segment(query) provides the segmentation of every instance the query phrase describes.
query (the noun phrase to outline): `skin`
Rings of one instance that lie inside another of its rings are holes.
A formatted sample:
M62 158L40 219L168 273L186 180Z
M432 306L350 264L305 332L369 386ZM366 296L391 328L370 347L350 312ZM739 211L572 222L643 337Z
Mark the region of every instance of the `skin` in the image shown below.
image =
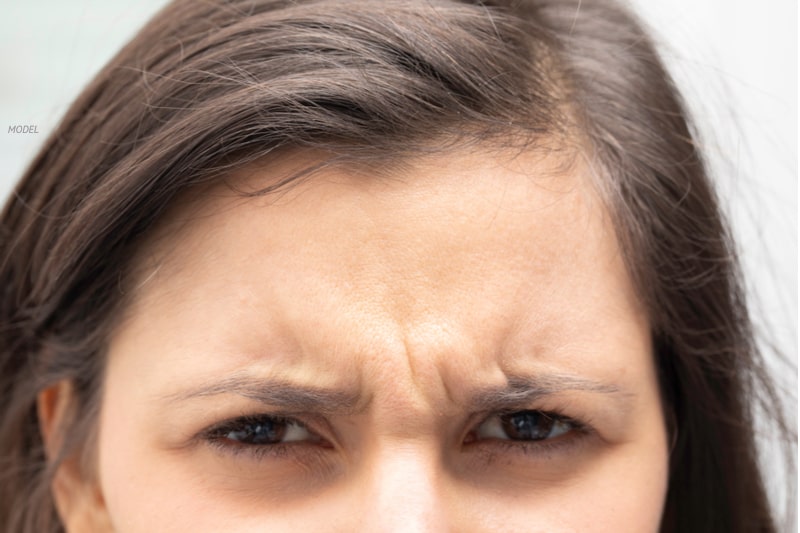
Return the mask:
M130 306L111 340L97 439L97 477L72 482L82 490L56 490L60 512L72 531L355 531L658 532L667 483L668 447L647 321L625 269L609 217L580 162L567 166L544 156L474 151L414 159L373 176L365 169L328 167L283 194L245 199L221 185L186 199L169 213L137 258ZM279 415L300 421L287 444L248 445L220 435L219 424L244 415ZM497 429L497 412L541 411L564 417L561 434L542 440L513 441ZM241 190L255 190L315 161L303 155L240 171L227 180ZM313 394L296 394L291 387L313 388Z

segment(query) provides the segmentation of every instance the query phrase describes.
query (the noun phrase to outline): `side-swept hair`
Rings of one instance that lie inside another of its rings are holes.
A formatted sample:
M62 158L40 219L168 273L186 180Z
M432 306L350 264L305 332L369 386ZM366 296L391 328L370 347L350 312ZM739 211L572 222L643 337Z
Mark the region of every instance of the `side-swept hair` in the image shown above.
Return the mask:
M0 530L17 533L62 531L49 490L53 473L62 458L91 454L108 334L124 303L125 274L141 240L176 198L197 184L223 179L228 170L277 155L281 148L320 149L340 162L384 162L462 143L518 143L527 150L569 145L589 160L615 224L631 276L649 315L668 427L674 442L663 532L775 532L758 465L753 437L754 407L758 398L778 406L755 346L734 251L683 104L641 24L613 0L380 0L177 0L159 13L98 75L75 102L21 180L0 218ZM62 380L70 380L76 393L58 460L47 462L36 416L37 393Z

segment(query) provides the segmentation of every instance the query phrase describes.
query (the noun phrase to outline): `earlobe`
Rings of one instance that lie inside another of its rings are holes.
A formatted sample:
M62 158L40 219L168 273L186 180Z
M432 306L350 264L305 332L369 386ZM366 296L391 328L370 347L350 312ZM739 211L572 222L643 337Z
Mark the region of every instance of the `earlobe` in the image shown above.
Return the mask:
M73 417L74 395L72 384L66 379L40 392L37 399L37 411L40 429L48 464L58 463L51 481L51 491L58 514L67 532L77 532L90 531L94 532L113 531L105 506L100 488L94 475L88 475L81 460L81 450L76 450L61 458L62 450L66 443L66 433L63 428L75 421Z

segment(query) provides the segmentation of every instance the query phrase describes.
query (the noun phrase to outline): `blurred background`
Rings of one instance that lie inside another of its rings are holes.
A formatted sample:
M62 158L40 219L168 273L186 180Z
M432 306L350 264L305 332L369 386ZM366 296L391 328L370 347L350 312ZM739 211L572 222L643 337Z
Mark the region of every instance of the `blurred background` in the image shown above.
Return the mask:
M630 2L652 30L661 45L662 54L694 112L706 150L710 158L720 194L738 240L756 323L772 370L785 395L790 418L796 422L798 298L797 147L797 1L785 0L757 3L745 0L636 0ZM25 168L72 101L94 74L166 1L162 0L32 0L25 2L4 1L0 23L0 197L4 201ZM785 476L796 477L775 453L771 435L763 434L763 448L777 482L769 485L777 502L785 499ZM8 133L12 125L34 125L39 133Z

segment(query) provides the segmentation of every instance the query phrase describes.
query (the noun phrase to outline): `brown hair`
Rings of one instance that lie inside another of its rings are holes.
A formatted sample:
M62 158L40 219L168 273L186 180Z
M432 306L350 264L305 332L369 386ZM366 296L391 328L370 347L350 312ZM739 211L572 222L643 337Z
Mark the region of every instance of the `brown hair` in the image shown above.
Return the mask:
M163 10L105 67L74 104L24 176L2 214L0 230L0 528L10 532L61 532L49 489L52 473L62 459L90 449L109 331L124 302L126 271L141 239L177 197L195 185L222 179L227 171L255 160L274 157L280 148L322 149L344 162L384 162L447 146L431 142L520 142L527 148L545 147L550 139L572 139L596 169L634 280L649 314L660 379L674 442L663 532L775 532L758 465L753 437L755 401L780 404L763 370L753 339L734 252L683 105L641 24L612 0L376 1L334 0L178 0ZM40 390L67 379L76 393L59 457L47 462L37 422L36 401Z

